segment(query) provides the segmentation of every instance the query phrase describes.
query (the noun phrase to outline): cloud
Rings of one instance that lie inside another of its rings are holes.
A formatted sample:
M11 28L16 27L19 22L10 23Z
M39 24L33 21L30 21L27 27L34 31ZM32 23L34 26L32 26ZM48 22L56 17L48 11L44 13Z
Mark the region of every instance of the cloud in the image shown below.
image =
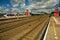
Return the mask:
M20 10L17 8L12 8L12 11L16 10Z
M33 5L32 9L35 8L35 9L44 8L50 8L54 5L58 3L58 0L44 0L46 1L42 0L35 0L38 1L34 4L36 5Z
M9 9L5 9L5 11L9 11Z
M12 6L15 7L19 6L19 4L15 4L15 5Z
M20 6L18 5L24 3L24 0L10 0L11 3L13 7Z
M50 7L58 3L58 0L50 0L45 3L43 4L46 5L48 7Z
M20 4L22 8L25 8L25 3L21 3L23 4Z
M37 10L41 8L50 8L58 2L58 0L38 0L32 1L34 0L28 0L30 4L29 6L25 6L25 0L16 0L14 1L18 3L14 4L14 2L12 2L13 7L19 6L20 4L21 8L25 8L23 10L27 8L28 9L37 9ZM14 8L13 10L15 10Z
M7 4L7 8L8 7L11 5Z
M1 9L1 5L0 7Z

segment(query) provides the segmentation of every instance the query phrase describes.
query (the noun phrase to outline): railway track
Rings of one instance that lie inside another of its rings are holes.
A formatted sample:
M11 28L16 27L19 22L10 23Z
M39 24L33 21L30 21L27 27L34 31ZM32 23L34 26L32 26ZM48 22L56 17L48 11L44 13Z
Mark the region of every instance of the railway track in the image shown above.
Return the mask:
M37 37L37 35L39 35L44 27L44 26L46 23L48 21L49 17L48 16L42 16L41 17L39 16L39 17L35 17L35 18L34 17L27 20L24 20L22 23L21 21L16 22L16 24L13 24L13 25L11 24L11 26L10 26L8 28L7 27L5 27L5 29L3 29L1 28L1 31L0 31L0 40L30 40L31 39L31 40L34 40ZM31 38L27 38L30 37L29 35L31 35ZM6 26L6 25L3 25ZM30 20L30 19L32 19ZM22 24L20 25L20 24ZM13 27L11 28L11 27ZM10 29L8 30L8 29ZM32 35L34 35L32 36ZM43 18L44 18L44 19ZM43 22L43 23L42 23ZM10 25L10 24L9 25ZM43 26L42 26L43 25ZM40 29L39 28L40 28ZM37 32L37 33L36 33ZM34 33L35 33L35 34ZM34 37L33 37L34 36ZM32 39L33 38L33 39Z
M3 26L0 25L1 26L0 29L0 33L3 32L7 31L14 28L18 27L26 23L28 23L32 21L37 20L36 17L35 19L31 19L25 20L24 21L14 22L14 24L12 23L13 24L2 25ZM5 28L5 26L6 26L6 27Z
M40 40L42 38L38 36L43 35L41 33L43 29L45 24L47 21L43 21L43 23L41 22L35 27L37 28L35 28L31 31L29 32L21 38L17 40ZM46 19L45 18L45 20L46 20ZM39 38L38 39L38 37L39 37Z
M8 19L10 18L6 19L0 19L0 25L1 25L14 22L25 20L30 18L32 17L23 17L19 18L18 19L16 18L10 19L12 18ZM35 17L35 16L34 15L34 17Z
M1 23L1 20L0 22L1 24L0 23L0 27L1 25L2 24L2 25L6 25L6 23L8 27L8 23L9 24L17 22L26 20L31 19L33 18L29 17L27 18L23 18L14 20L10 20L2 21L2 23Z

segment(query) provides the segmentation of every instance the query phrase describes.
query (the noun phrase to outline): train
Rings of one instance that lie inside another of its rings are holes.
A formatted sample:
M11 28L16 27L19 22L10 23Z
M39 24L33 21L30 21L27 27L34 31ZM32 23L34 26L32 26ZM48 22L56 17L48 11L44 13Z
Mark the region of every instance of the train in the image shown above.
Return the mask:
M10 17L15 16L23 16L25 14L23 13L16 12L14 13L5 13L5 15L3 16L7 17L12 16Z

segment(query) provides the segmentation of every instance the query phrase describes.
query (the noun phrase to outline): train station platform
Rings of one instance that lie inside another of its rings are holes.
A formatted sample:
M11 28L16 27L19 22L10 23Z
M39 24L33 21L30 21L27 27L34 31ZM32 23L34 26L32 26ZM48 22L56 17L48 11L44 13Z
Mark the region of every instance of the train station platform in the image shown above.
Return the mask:
M60 40L60 20L59 22L60 18L60 17L51 17L49 25L46 32L44 40Z
M1 19L5 19L16 18L26 17L28 16L6 16L8 17L4 17L0 18L1 21Z

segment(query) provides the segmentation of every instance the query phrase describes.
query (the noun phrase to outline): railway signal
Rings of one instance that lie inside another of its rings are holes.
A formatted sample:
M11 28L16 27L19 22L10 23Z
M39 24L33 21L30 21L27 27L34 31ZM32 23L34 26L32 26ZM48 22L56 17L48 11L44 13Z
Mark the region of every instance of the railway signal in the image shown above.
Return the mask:
M59 16L58 8L55 8L54 11L54 15L55 17Z

